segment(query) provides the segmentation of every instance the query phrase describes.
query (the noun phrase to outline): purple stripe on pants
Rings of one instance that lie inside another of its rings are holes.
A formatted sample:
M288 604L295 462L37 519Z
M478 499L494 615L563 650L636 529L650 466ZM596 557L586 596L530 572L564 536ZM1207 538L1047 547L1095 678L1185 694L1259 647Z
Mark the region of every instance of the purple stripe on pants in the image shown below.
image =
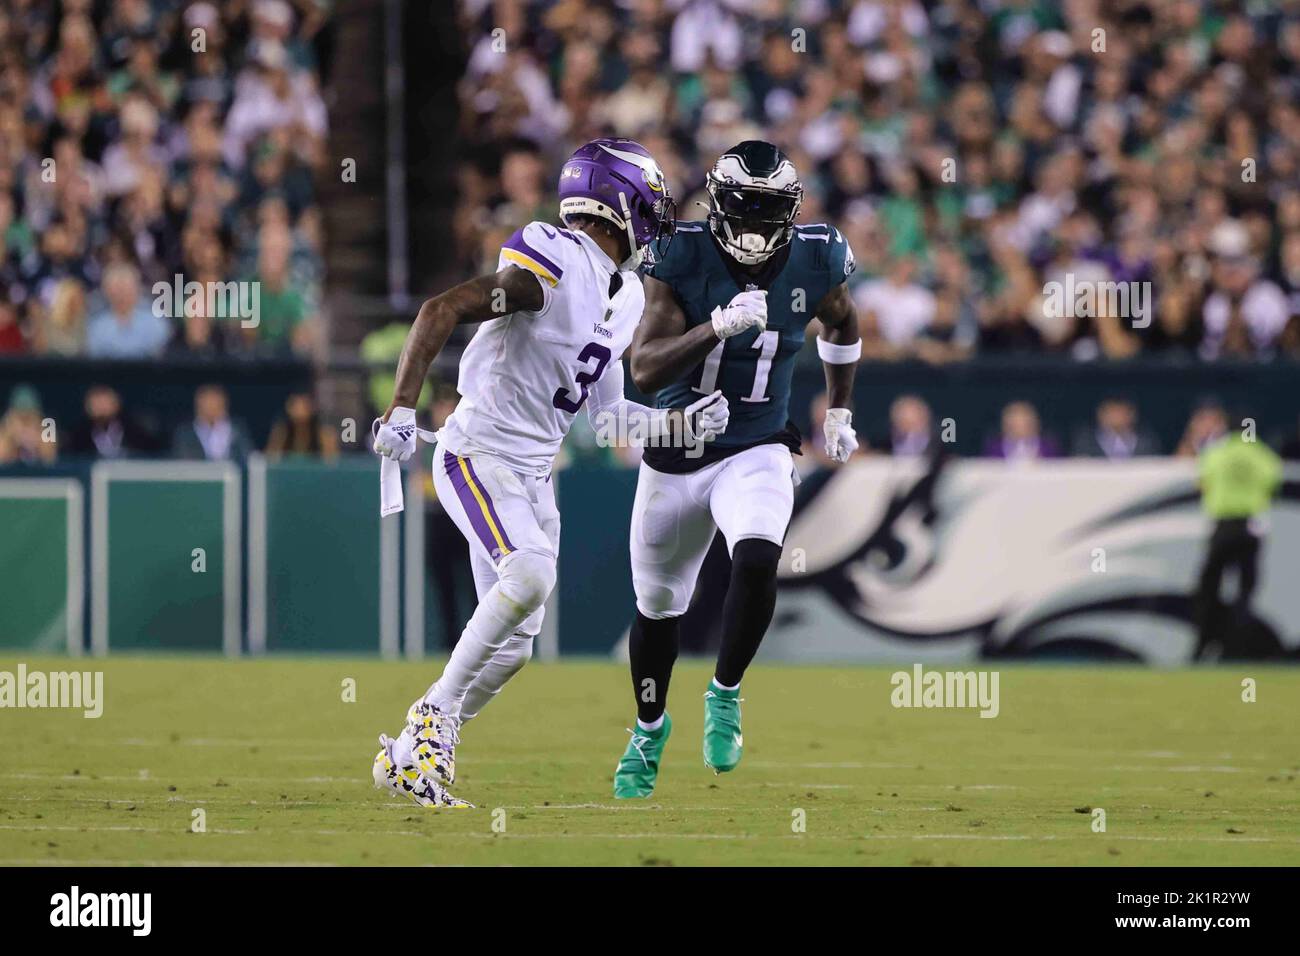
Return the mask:
M484 485L478 478L469 459L463 459L469 473L485 503L492 522L496 527L505 546L505 552L498 542L478 500L467 482L458 458L447 451L444 455L444 466L460 501L476 534L494 561L514 549L496 512L493 502Z
M504 524L497 513L494 503L485 486L476 473L471 459L465 457L464 462L472 480L477 487L488 509L491 519L508 551L514 551L515 547L508 537Z

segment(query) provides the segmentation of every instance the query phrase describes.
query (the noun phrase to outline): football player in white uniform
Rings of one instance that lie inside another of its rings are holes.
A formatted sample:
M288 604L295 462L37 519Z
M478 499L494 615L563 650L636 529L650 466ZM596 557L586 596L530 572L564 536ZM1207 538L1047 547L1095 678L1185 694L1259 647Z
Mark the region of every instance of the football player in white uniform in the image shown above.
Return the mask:
M529 659L547 598L555 584L560 522L550 475L553 460L575 417L584 405L599 432L614 427L618 435L640 435L643 441L697 445L725 430L728 405L717 390L681 408L652 409L624 400L622 356L641 317L645 297L636 270L656 241L671 239L674 207L659 166L643 147L627 139L600 139L584 145L564 164L559 182L561 228L535 221L518 230L502 247L497 273L468 281L424 303L407 338L398 366L393 402L377 426L375 452L401 462L413 455L417 438L414 407L429 367L457 324L482 323L462 356L457 387L462 399L437 435L433 476L436 493L469 543L479 600L440 678L409 709L404 730L395 740L382 735L373 771L376 784L430 807L469 806L445 789L455 778L455 750L462 722L476 714Z

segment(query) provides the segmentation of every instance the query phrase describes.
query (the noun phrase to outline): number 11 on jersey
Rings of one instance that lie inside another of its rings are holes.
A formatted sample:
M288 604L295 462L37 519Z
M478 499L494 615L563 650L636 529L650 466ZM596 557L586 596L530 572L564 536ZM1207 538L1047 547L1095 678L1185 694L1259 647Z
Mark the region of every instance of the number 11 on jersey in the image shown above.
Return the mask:
M780 331L763 331L754 341L751 348L759 350L759 356L756 362L755 376L749 395L741 397L741 401L751 403L765 403L771 398L766 394L772 362L778 350L780 337ZM691 389L698 393L708 395L716 389L726 344L726 340L722 340L710 351L703 364L703 371L699 385Z

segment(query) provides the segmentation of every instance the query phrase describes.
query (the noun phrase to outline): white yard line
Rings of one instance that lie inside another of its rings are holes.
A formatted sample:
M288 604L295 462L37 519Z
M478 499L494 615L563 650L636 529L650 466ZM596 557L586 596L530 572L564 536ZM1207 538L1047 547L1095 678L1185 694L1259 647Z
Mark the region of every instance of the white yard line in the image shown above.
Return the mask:
M759 761L745 761L746 767L767 768L828 769L917 769L917 765L913 763L908 764L880 762L801 762Z
M509 805L500 805L500 809L515 810L582 810L587 809L609 811L703 811L740 812L738 808L717 806L678 806L669 807L662 804L645 804L641 803L629 804L614 804L584 803L580 804Z
M211 828L199 835L249 835L264 836L269 833L317 836L392 836L428 838L435 835L440 842L452 839L656 839L662 838L711 840L746 839L786 839L786 835L735 834L680 834L658 833L604 834L531 834L484 832L436 833L414 830L300 829L296 828L271 830L264 828L253 830ZM188 835L188 828L182 826L174 827L113 826L0 825L0 831L43 832L132 832ZM831 839L857 839L836 837Z
M1070 840L1091 839L1103 842L1110 840L1134 842L1209 843L1241 843L1300 844L1300 838L1251 837L1247 835L1215 837L1185 836L1150 836L1084 833L1069 835L1043 835L1039 836L1019 834L930 834L926 835L912 834L866 834L861 839L884 840L911 840L915 841L936 840L1017 841L1051 842Z
M137 866L154 867L335 867L341 864L313 861L208 861L200 860L76 859L17 858L0 859L0 866L38 866L61 867L97 866L110 867Z
M234 783L260 783L295 784L336 783L369 784L369 776L337 777L320 776L304 777L225 776L218 774L181 774L171 773L158 777L142 777L138 775L116 775L37 773L9 773L0 775L0 779L29 780L53 780L87 782L131 782L155 785L164 782L201 780L214 782L205 785L215 787L215 780L220 780L227 785Z
M1241 843L1291 845L1300 844L1300 838L1253 837L1249 836L1197 837L1077 834L1072 835L982 834L887 834L841 835L740 833L736 834L691 834L664 832L646 833L565 833L553 834L474 832L438 832L436 836L439 842L460 839L483 840L657 840L666 842L676 840L807 840L813 842L854 842L866 840L907 840L922 842L930 840L955 840L997 842L1054 842L1087 839L1133 842L1190 843ZM317 836L393 836L430 838L436 834L426 831L404 830L317 830L290 829L273 831L210 829L208 835L265 835L270 832ZM143 832L179 835L189 833L183 828L120 827L27 826L0 825L0 830L40 832Z
M4 798L5 802L24 802L70 804L93 806L101 806L105 804L163 807L168 805L253 807L270 808L297 807L339 807L338 801L260 800L248 800L240 798L200 797L185 797L174 794L166 796L145 796L130 799L95 797L69 797L58 794L53 794L8 796Z

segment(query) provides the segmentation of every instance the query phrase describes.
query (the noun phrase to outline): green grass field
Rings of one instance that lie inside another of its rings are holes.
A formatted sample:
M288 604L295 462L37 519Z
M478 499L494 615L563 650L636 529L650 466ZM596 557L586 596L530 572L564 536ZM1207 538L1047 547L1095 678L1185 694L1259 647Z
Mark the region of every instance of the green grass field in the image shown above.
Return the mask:
M1300 670L1246 666L1176 672L1131 668L1003 667L1000 717L982 720L975 711L896 709L890 705L890 668L754 667L745 684L745 760L731 775L715 776L701 762L702 693L710 669L684 662L673 680L670 708L676 724L656 795L649 802L613 802L610 777L632 719L626 670L612 663L531 664L462 736L457 792L479 809L433 813L372 789L370 767L379 731L396 734L408 704L437 672L437 665L318 658L251 661L115 658L102 662L26 659L29 671L102 666L105 672L105 711L96 721L68 711L0 709L0 863L535 864L693 865L698 864L969 865L1296 864L1300 856ZM1106 833L1093 833L1089 807L1106 810ZM1258 702L1240 700L1244 677L1258 681ZM356 679L357 702L342 702L344 679ZM205 811L206 833L190 832L195 809ZM0 670L15 671L17 661L0 658ZM792 832L801 810L807 831Z

